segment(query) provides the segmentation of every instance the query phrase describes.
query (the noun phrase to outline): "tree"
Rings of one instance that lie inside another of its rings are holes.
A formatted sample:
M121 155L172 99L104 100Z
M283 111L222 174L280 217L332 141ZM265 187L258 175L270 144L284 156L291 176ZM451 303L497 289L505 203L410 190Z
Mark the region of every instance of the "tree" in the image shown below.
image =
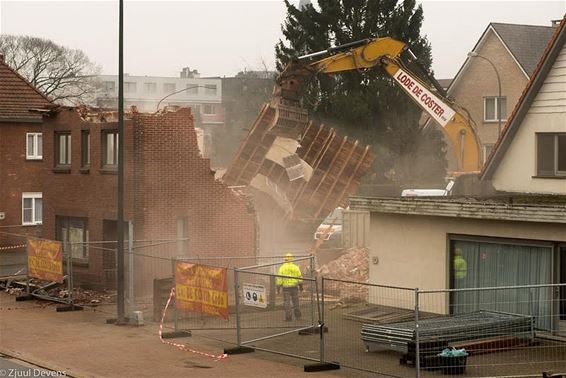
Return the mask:
M50 40L27 36L0 35L0 54L4 55L5 62L25 78L40 91L55 101L65 103L81 103L88 102L96 89L96 76L100 71L99 67L91 61L83 51L75 49L71 49L58 45Z
M421 110L404 92L394 84L384 70L376 67L368 70L342 72L338 75L319 75L305 90L304 102L315 119L339 128L347 134L369 142L377 153L372 180L377 182L392 181L403 184L414 184L425 181L429 183L442 180L445 172L444 144L440 132L434 129L423 132L419 124ZM432 61L430 45L425 37L421 37L420 30L423 18L422 6L416 6L415 0L319 0L317 9L311 3L298 9L286 0L287 16L281 28L285 39L279 41L275 48L278 71L283 70L287 62L294 57L374 36L389 36L406 43L417 57L419 64L428 71Z

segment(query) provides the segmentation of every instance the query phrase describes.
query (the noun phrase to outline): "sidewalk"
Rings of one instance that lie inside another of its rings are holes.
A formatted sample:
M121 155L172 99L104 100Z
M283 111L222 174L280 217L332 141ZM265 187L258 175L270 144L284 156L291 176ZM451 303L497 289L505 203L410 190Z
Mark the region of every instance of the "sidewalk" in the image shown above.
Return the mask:
M17 358L48 369L59 371L65 371L67 375L81 377L228 377L304 377L326 378L339 376L327 373L304 373L302 368L304 361L288 359L284 363L273 361L280 358L263 353L256 353L230 356L220 361L180 350L172 346L160 343L158 332L158 325L151 323L142 327L132 327L109 325L104 322L114 313L115 306L103 306L96 308L87 307L84 311L57 313L54 305L41 301L16 302L14 297L2 292L0 296L0 353ZM180 343L187 343L191 348L216 355L222 353L223 346L216 342L189 337L175 340Z

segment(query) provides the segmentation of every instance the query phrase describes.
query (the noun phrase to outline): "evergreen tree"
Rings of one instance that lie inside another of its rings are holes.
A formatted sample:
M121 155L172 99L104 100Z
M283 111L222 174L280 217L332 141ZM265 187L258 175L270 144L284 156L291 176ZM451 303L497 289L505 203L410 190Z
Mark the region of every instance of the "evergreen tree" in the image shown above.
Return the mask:
M310 111L312 118L338 128L347 135L360 139L373 145L373 150L377 155L374 170L366 179L374 183L383 183L389 181L404 185L433 184L440 183L445 173L444 143L440 132L431 128L424 133L419 125L421 110L392 80L382 68L375 67L369 70L349 71L334 75L320 75L305 89L304 104ZM428 71L432 63L430 43L420 35L423 13L422 7L412 0L318 0L318 7L309 4L299 9L285 0L287 15L282 27L284 38L276 44L277 70L282 71L290 58L371 37L388 36L406 43L417 57L419 64Z

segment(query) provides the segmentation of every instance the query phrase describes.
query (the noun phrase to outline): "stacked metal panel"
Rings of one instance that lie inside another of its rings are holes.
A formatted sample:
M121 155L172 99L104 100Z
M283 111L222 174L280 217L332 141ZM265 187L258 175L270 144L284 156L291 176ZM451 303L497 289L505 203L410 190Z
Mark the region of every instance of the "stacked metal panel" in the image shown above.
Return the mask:
M473 340L503 336L528 337L533 335L534 327L534 317L526 315L514 314L491 311L480 311L471 313L423 319L419 321L419 343L442 342L448 343L467 340ZM409 321L383 325L373 324L364 324L360 335L368 351L373 347L384 347L401 352L408 353L409 343L416 343L415 321Z

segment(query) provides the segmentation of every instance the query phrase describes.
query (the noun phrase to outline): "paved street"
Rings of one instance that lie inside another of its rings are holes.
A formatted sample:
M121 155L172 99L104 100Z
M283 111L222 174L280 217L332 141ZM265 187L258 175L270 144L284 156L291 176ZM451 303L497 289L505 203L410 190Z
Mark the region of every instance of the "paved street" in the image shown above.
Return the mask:
M15 297L0 292L0 353L4 354L77 377L207 377L215 378L230 377L262 378L266 376L286 378L291 377L312 376L303 372L304 361L290 358L275 362L272 355L257 353L246 355L237 355L218 361L206 356L179 350L173 346L162 344L159 339L157 325L150 323L143 327L121 327L106 324L106 319L114 316L115 306L86 307L84 311L57 313L54 306L39 301L15 302ZM222 343L194 337L174 340L195 350L217 355L222 352ZM337 377L328 373L317 373L317 378ZM9 360L5 362L20 365L19 361Z

